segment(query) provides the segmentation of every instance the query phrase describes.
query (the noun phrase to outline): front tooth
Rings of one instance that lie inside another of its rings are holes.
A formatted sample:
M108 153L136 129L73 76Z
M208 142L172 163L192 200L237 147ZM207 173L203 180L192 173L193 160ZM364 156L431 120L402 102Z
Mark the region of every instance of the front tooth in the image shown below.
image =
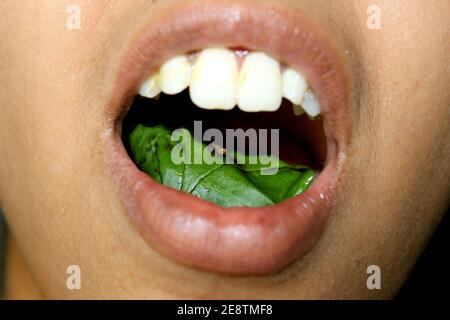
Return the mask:
M305 78L298 72L288 67L283 73L283 96L290 101L295 105L300 105L303 101L305 93L307 89L307 83Z
M172 95L178 94L184 90L189 87L191 76L191 64L188 59L188 57L183 55L184 56L178 56L169 60L163 64L160 70L160 76L159 80L161 89L165 94Z
M243 64L240 75L238 105L240 109L247 112L274 111L278 110L282 102L282 77L279 62L265 54L260 52L248 54Z
M159 83L159 74L157 73L151 76L150 76L148 80L142 85L139 91L139 94L144 97L150 98L154 98L159 95L161 91Z
M228 110L233 109L236 104L236 100L238 87L238 65L237 60L233 52L229 50L220 48L213 48L202 51L194 67L190 87L190 93L191 99L198 107L206 109L217 109Z
M314 117L318 116L321 112L321 108L319 102L312 91L308 89L305 94L303 104L302 102L302 107L309 116Z

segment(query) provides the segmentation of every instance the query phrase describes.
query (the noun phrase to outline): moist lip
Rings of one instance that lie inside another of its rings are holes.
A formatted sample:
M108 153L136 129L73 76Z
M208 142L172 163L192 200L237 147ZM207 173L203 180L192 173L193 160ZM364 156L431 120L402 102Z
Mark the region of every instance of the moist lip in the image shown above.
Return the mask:
M254 2L216 0L212 1L183 1L148 19L148 23L137 34L124 58L122 66L118 74L114 92L106 111L107 127L104 136L108 149L107 160L111 166L125 210L141 235L151 247L174 261L203 270L221 273L243 275L262 275L280 271L301 257L311 248L318 238L335 201L336 192L344 166L351 133L350 128L348 79L344 62L329 38L301 13L283 5ZM138 169L127 154L121 140L120 129L121 120L142 82L164 61L174 55L193 51L210 46L236 47L267 52L285 64L297 69L304 74L321 102L324 129L327 139L327 160L323 170L309 190L294 198L277 205L264 208L222 208L198 198L160 185Z

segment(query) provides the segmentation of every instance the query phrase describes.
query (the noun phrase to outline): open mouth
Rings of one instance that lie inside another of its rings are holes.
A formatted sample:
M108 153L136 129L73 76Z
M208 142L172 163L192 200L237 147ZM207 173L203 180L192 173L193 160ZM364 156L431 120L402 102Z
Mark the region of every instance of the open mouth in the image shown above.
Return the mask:
M300 13L277 4L253 3L233 1L186 1L167 10L151 21L133 42L118 76L116 90L107 109L108 129L105 138L111 148L108 158L118 182L121 198L132 222L149 245L172 260L207 271L244 275L266 274L280 271L304 255L315 243L333 206L344 166L350 138L348 107L348 82L343 61L329 39ZM173 165L173 150L179 141L170 135L180 127L194 134L193 145L199 144L203 155L205 148L223 161L230 153L235 161L240 154L244 159L255 158L258 170L247 170L246 163L202 163ZM198 123L202 133L211 129L216 135L227 136L228 132L244 134L242 149L234 152L224 140L211 139L206 143L195 139ZM261 134L269 132L265 153L261 157ZM269 154L268 160L263 168L259 161ZM276 171L272 174L263 174L267 166ZM248 132L256 133L254 142ZM252 142L258 146L252 150Z
M122 123L122 138L130 156L138 167L157 181L169 187L186 192L225 207L257 207L275 204L300 194L306 190L320 171L325 160L326 148L320 113L320 106L303 75L261 52L235 51L223 48L209 48L196 53L174 57L163 63L159 71L152 75L141 87L140 92ZM181 128L187 130L187 141L179 141L176 135ZM194 147L200 147L196 154Z

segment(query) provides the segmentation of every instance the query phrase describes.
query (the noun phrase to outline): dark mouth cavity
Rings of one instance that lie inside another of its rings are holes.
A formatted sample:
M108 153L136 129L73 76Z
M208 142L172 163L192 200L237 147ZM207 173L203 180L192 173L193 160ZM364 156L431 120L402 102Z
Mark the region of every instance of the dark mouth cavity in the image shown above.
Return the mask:
M122 122L122 140L129 155L133 160L130 148L129 136L139 123L149 127L163 125L172 130L182 128L193 129L194 121L202 121L204 131L210 128L218 128L224 135L226 129L241 129L246 130L250 128L257 129L280 129L280 159L288 163L305 165L320 172L323 168L326 157L326 140L323 128L323 122L321 118L311 119L305 114L301 116L295 116L290 103L284 99L280 109L275 112L267 112L249 113L241 111L237 107L229 111L200 109L191 102L188 91L172 96L162 94L158 99L149 99L137 95Z
M225 129L267 129L270 133L270 129L279 129L280 136L279 155L281 160L291 165L300 165L308 167L317 174L323 169L326 156L326 139L323 128L322 118L311 119L305 114L301 116L295 116L290 102L284 100L280 109L275 112L268 112L248 113L241 111L237 107L230 111L200 109L191 102L188 90L179 94L171 96L163 94L156 99L149 99L137 95L122 122L122 140L128 154L135 164L142 169L135 159L129 138L139 125L150 127L163 126L171 131L181 128L185 128L193 131L194 121L202 121L203 132L212 127L218 129L225 135ZM223 206L235 206L232 201L216 201L201 193L196 196ZM278 180L283 179L281 175ZM253 206L250 202L249 206Z

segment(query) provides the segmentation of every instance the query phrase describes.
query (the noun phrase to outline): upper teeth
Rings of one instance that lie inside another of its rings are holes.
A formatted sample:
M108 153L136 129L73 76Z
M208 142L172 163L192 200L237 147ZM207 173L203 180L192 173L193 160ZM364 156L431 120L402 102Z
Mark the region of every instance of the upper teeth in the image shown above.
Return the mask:
M162 92L169 95L178 94L189 87L190 94L192 102L200 108L228 110L233 109L236 105L242 110L247 112L274 111L279 110L283 97L293 103L295 114L299 116L301 108L309 115L313 117L318 116L321 112L320 106L312 91L308 89L308 84L304 76L291 68L283 68L278 61L262 52L252 52L245 56L239 55L230 50L222 48L203 49L194 63L190 57L183 55L172 58L163 64L158 72L152 75L148 79L141 87L139 92L143 97L154 98ZM238 59L242 59L241 67Z
M306 80L301 74L290 68L287 68L283 73L283 96L287 99L291 101L295 105L300 105L303 101L308 85Z
M161 93L161 90L159 82L159 74L154 74L142 85L139 91L139 94L144 97L153 98L157 96Z
M179 56L169 60L163 64L160 70L160 74L159 81L162 92L166 94L177 94L189 87L191 79L191 71L192 67L190 62L186 56Z
M190 86L190 94L192 102L201 108L210 109L219 109L228 110L234 108L237 102L238 88L239 90L238 81L239 71L238 64L233 52L225 49L205 49L200 55L193 69L193 75Z
M263 53L256 52L248 55L243 63L240 74L239 82L238 105L241 110L249 112L268 111L275 111L281 106L282 100L282 82L281 71L279 62Z

